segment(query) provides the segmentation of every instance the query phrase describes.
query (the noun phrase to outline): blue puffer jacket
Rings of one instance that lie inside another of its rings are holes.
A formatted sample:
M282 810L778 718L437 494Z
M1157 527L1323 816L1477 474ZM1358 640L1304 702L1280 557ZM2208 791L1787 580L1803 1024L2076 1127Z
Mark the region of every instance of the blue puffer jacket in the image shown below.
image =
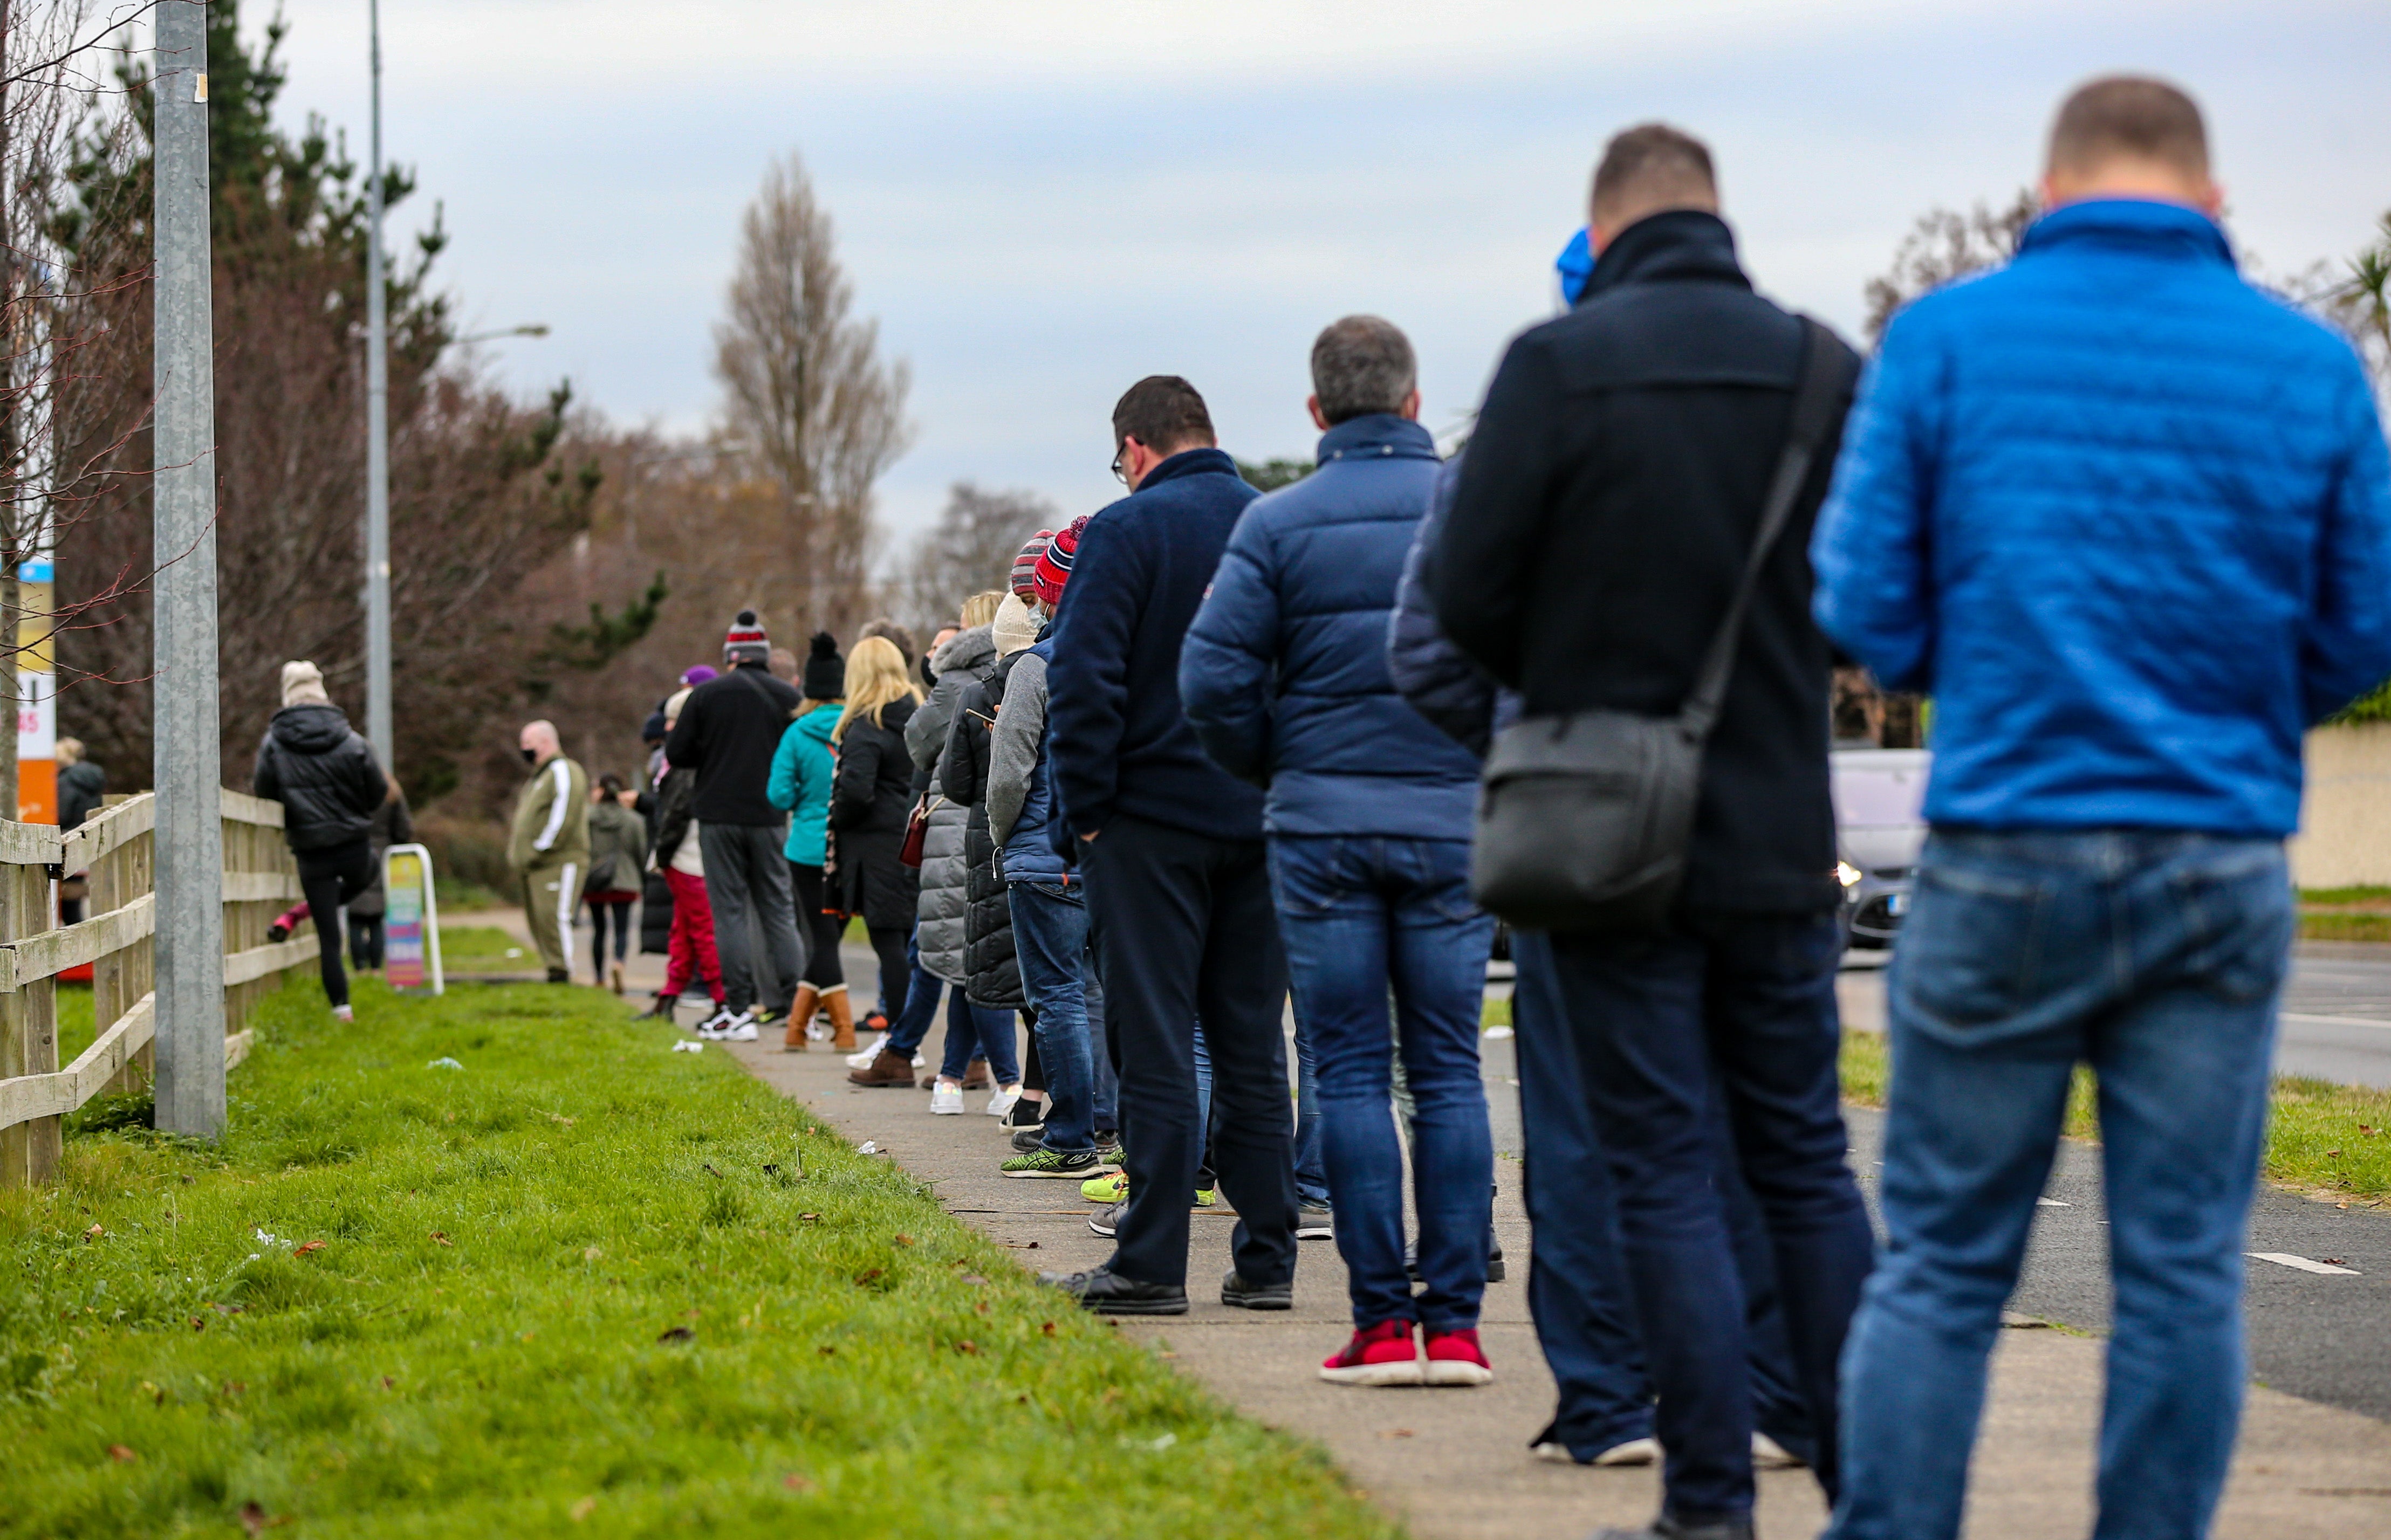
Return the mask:
M2153 827L2270 838L2290 833L2299 814L2302 729L2391 674L2391 469L2367 378L2347 342L2242 280L2222 231L2197 211L2155 201L2096 201L2059 209L2033 225L2008 268L1923 299L1895 318L1862 387L1831 495L1814 537L1816 620L1888 687L1933 692L1936 761L1924 810L1933 822L1992 828Z
M766 798L774 807L791 812L784 857L795 864L818 866L825 863L828 810L836 770L829 738L843 710L838 704L826 703L791 723L783 734L771 763Z
M1485 670L1451 642L1439 624L1429 587L1429 573L1443 525L1453 504L1466 451L1454 455L1439 471L1428 513L1421 519L1407 556L1387 632L1388 665L1395 688L1426 720L1481 759L1489 750L1493 736L1519 716L1522 705L1517 693L1503 688Z
M1428 506L1440 465L1431 437L1418 424L1389 415L1370 415L1336 425L1321 440L1317 472L1251 504L1240 519L1183 648L1179 684L1187 716L1208 754L1233 776L1268 784L1264 827L1280 836L1370 835L1467 840L1478 769L1471 755L1416 713L1397 693L1387 664L1387 627L1414 533Z
M1029 768L1021 805L1003 843L1002 860L1007 881L1034 881L1073 886L1081 879L1053 845L1049 826L1057 815L1044 743L1044 723L1048 709L1045 672L1051 665L1053 650L1051 623L1015 668L1008 685L1005 710L1000 712L997 737L1000 742L1032 715L1039 751ZM1033 673L1027 660L1035 660Z

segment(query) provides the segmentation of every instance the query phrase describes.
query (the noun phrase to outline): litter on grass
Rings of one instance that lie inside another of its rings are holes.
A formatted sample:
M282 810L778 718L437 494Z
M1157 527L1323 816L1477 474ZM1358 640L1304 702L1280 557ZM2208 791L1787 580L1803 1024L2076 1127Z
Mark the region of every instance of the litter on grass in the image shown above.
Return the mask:
M683 1041L673 1043L670 1051L677 1053L682 1052L698 1053L703 1051L703 1044L695 1041Z
M426 1068L438 1069L463 1070L464 1066L453 1057L443 1056L429 1062Z
M876 1141L868 1140L858 1146L858 1152L866 1155L875 1154L879 1152Z

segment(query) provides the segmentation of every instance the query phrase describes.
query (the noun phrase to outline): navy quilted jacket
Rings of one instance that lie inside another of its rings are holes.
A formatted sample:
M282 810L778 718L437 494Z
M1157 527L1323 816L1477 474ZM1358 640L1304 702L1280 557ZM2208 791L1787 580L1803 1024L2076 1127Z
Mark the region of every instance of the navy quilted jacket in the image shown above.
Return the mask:
M1275 835L1372 835L1464 840L1469 836L1478 765L1468 751L1431 725L1398 694L1387 665L1388 625L1413 535L1428 505L1440 464L1429 434L1416 424L1389 415L1370 415L1332 427L1319 443L1319 469L1301 481L1256 500L1240 518L1183 648L1179 687L1187 716L1206 751L1229 774L1268 786L1264 827Z
M2297 823L2303 729L2391 674L2391 472L2369 381L2346 341L2239 277L2224 233L2198 211L2157 201L2096 201L2061 208L2032 225L2010 266L1922 299L1894 319L1864 382L1813 547L1818 623L1889 687L1933 693L1935 764L1924 810L1932 821L1990 828L2148 827L2281 837Z

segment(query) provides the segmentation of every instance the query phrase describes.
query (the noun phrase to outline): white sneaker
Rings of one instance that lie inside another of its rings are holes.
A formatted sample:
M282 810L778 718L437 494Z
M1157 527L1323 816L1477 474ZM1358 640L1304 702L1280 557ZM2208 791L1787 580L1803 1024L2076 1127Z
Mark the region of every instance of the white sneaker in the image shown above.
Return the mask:
M717 1034L717 1040L730 1042L755 1042L758 1036L758 1024L751 1012L742 1011L726 1022Z
M1596 1467L1606 1468L1650 1466L1660 1460L1661 1450L1656 1440L1650 1436L1627 1441L1600 1452L1591 1463Z
M342 1004L330 1008L334 1020L342 1022L354 1022L354 1014L352 1005Z
M847 1057L846 1061L848 1067L855 1069L867 1069L876 1059L882 1046L888 1040L885 1033L879 1035L874 1041L859 1051Z
M720 1032L734 1017L727 1007L717 1005L712 1013L702 1019L690 1029L701 1039L711 1041L717 1039Z
M824 1021L817 1019L808 1023L805 1034L809 1041L819 1042L829 1041L834 1035L833 1029Z
M1021 1097L1022 1087L1018 1083L1000 1089L992 1095L985 1109L988 1115L1002 1118L1011 1111Z
M964 1110L962 1092L959 1084L942 1081L934 1088L929 1111L936 1115L959 1115Z

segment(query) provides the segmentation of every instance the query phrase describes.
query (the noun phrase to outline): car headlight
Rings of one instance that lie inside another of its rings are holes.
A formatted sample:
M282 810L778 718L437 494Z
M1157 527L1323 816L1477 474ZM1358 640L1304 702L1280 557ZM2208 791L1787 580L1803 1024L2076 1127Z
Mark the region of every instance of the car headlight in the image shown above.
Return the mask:
M1847 889L1855 887L1862 881L1864 873L1848 862L1839 861L1835 869L1835 875L1841 885Z

